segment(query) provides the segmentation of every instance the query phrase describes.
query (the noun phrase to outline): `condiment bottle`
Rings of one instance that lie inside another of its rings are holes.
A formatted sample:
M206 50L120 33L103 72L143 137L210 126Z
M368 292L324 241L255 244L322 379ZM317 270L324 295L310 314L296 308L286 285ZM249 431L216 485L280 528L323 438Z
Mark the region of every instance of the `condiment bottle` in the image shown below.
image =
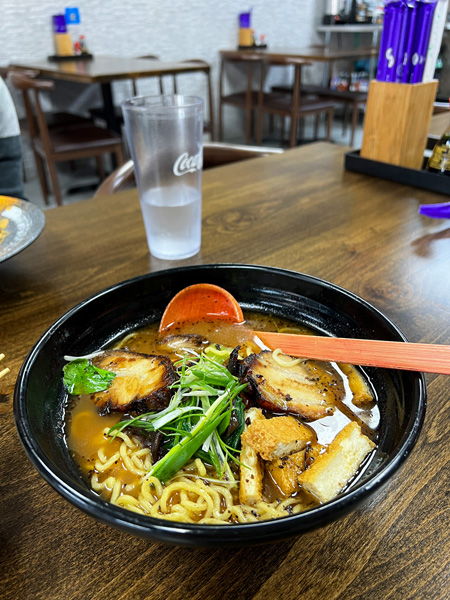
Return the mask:
M432 172L439 173L450 176L450 123L440 139L435 145L427 164L427 170Z

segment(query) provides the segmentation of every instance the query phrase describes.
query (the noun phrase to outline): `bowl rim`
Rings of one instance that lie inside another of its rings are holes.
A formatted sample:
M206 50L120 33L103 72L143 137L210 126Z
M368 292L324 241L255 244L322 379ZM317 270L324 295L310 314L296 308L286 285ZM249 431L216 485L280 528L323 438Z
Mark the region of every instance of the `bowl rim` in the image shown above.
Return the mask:
M424 422L426 409L426 385L423 373L407 372L413 377L417 409L398 442L394 455L384 465L377 467L367 481L331 501L295 515L286 516L279 519L241 524L206 525L182 523L137 514L112 504L101 498L82 484L75 486L71 478L50 461L45 452L32 436L29 424L26 403L26 391L30 370L43 345L67 320L81 308L114 291L145 279L156 279L169 273L175 275L179 272L184 273L236 268L294 277L296 279L309 281L342 294L368 309L384 322L400 340L408 341L402 331L385 315L374 306L357 295L337 285L314 276L282 268L234 263L220 263L178 267L145 274L116 283L93 294L64 313L40 336L27 355L21 367L16 383L13 402L15 423L22 444L30 461L46 482L72 504L99 521L132 534L152 540L174 545L207 546L223 546L246 545L272 542L304 533L342 517L386 485L408 457L416 443Z

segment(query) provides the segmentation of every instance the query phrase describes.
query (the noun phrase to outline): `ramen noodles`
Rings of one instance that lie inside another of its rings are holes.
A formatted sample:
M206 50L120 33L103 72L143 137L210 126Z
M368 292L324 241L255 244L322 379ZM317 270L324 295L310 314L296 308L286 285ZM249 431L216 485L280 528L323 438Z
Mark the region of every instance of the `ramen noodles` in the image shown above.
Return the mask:
M91 489L109 502L136 513L180 522L206 524L237 524L278 518L298 513L333 499L353 485L369 462L375 448L380 417L374 391L363 372L350 365L293 358L263 347L255 340L246 339L237 327L216 323L204 323L162 338L158 335L158 324L130 333L113 348L79 360L69 360L64 380L70 392L67 411L66 430L68 447ZM245 323L253 330L312 333L284 319L249 312ZM88 383L79 382L71 367L81 366ZM102 385L97 380L105 377L108 381Z

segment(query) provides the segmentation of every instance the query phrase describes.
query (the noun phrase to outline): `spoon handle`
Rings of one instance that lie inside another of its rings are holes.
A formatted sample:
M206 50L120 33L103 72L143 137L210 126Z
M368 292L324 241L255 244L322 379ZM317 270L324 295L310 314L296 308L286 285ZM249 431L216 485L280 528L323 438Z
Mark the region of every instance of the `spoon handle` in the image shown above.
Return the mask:
M342 362L364 366L369 366L445 374L450 374L450 346L416 343L329 337L263 332L254 332L270 349L279 349L287 355L329 361Z

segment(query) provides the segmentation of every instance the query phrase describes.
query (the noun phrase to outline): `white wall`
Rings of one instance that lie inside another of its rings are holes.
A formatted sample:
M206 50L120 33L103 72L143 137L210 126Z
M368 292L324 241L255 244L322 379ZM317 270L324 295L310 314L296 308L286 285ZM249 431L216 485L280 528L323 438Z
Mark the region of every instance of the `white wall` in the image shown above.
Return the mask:
M319 41L315 29L320 22L324 3L320 0L255 0L246 4L236 0L129 0L128 4L121 0L81 0L65 3L60 0L0 0L0 66L15 61L37 60L54 53L51 23L51 15L64 11L66 6L79 6L82 26L90 52L96 55L137 56L145 54L156 54L163 60L201 58L209 62L213 70L215 96L218 92L219 50L237 47L238 38L238 14L252 7L252 25L257 33L264 33L270 46L305 46ZM92 86L57 83L57 104L79 110L100 103L99 91ZM227 112L227 132L231 135L242 126L242 116L230 108ZM203 94L202 79L198 76L192 77L181 91ZM130 84L118 82L114 86L115 99L119 101L131 93ZM140 81L139 93L157 93L155 81ZM320 65L315 65L306 76L320 75Z

